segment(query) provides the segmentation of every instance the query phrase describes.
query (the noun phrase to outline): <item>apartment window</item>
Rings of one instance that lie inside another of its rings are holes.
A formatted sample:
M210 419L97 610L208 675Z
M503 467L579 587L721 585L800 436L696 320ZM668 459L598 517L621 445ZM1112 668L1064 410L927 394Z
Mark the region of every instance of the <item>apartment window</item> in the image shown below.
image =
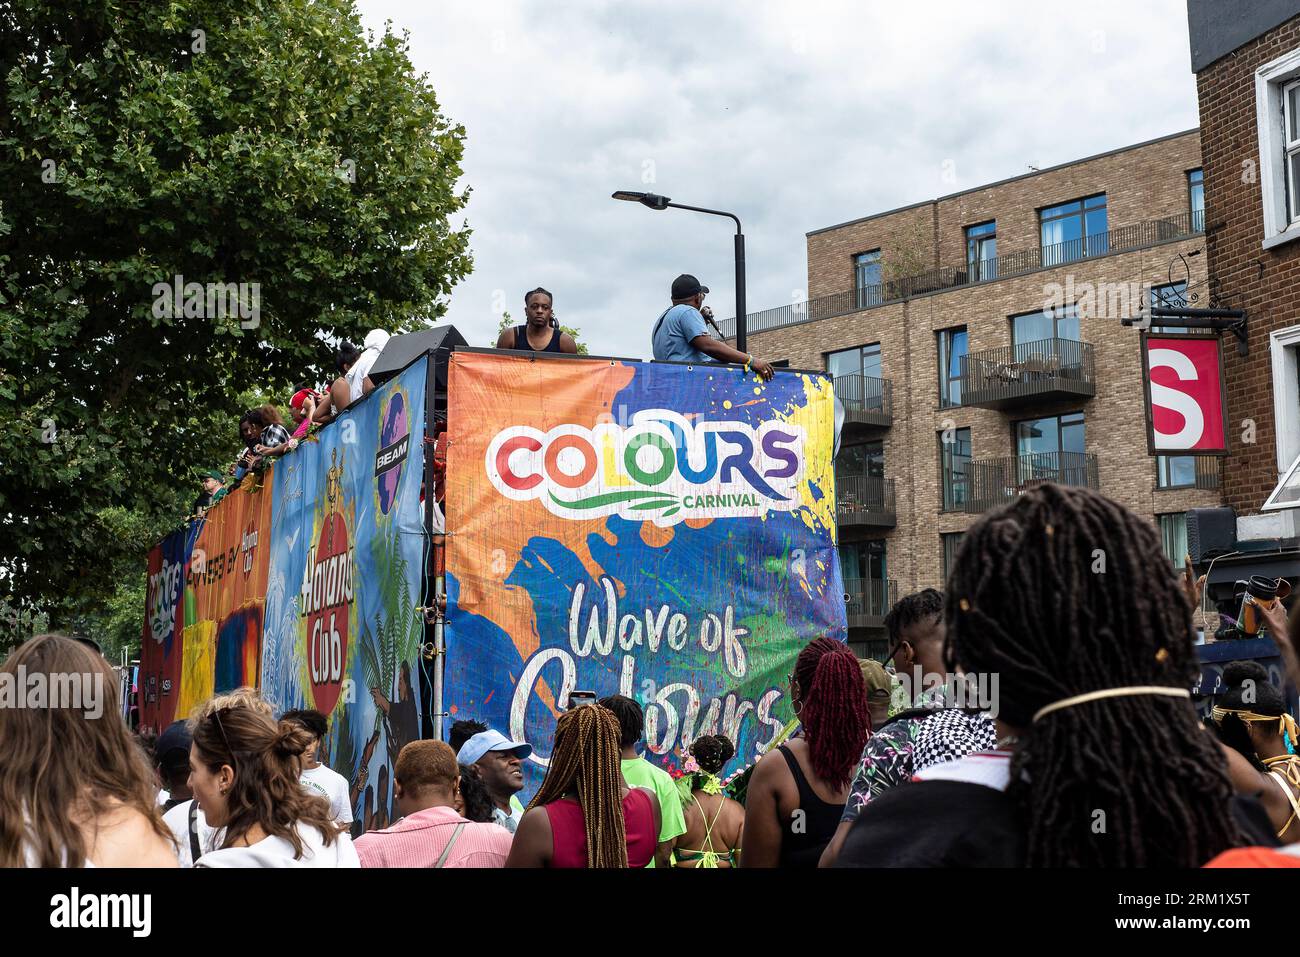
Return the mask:
M1205 203L1203 169L1198 168L1187 172L1188 180L1189 202L1192 230L1198 232L1204 231L1204 219Z
M1060 308L1046 309L1039 312L1011 317L1013 344L1017 346L1028 343L1052 339L1080 340L1079 320L1077 306L1073 304Z
M1196 456L1188 455L1171 456L1165 455L1156 455L1157 477L1157 489L1169 489L1193 487L1196 483Z
M882 291L881 250L877 249L856 255L854 259L854 277L858 309L879 304L882 300Z
M859 412L884 409L884 389L881 379L881 346L877 343L869 345L826 354L826 369L833 379L836 394L847 409Z
M1300 49L1296 49L1264 65L1256 71L1255 80L1260 166L1259 175L1262 197L1264 234L1262 244L1266 249L1300 237L1300 150Z
M1164 553L1175 569L1183 569L1188 551L1186 520L1186 512L1163 514L1156 516Z
M1014 424L1017 454L1021 456L1034 455L1076 454L1081 455L1085 452L1085 429L1083 412L1064 415L1019 421Z
M1017 457L1018 479L1021 484L1033 481L1048 480L1067 485L1087 486L1089 477L1085 454L1085 429L1083 412L1018 421L1013 426Z
M841 545L839 550L842 572L847 590L853 591L851 583L860 583L865 581L880 582L887 582L887 553L885 540L874 539L858 543Z
M976 281L996 278L997 269L996 252L996 221L989 222L967 227L965 231L966 237L968 272L970 281Z
M939 434L939 445L943 511L963 511L969 492L969 465L971 458L971 430L966 428L947 430Z
M964 532L941 534L942 568L943 579L946 583L950 575Z
M881 350L879 342L851 349L828 353L826 357L826 369L833 378L856 375L877 379L881 377Z
M961 360L967 355L968 335L965 327L937 331L939 382L939 395L941 408L955 407L961 405Z
M1091 256L1104 255L1108 250L1106 194L1092 196L1040 210L1040 239L1042 250L1042 262L1044 266L1053 266Z
M836 461L836 472L841 475L853 477L866 476L877 478L884 478L884 459L883 440L842 446Z
M1300 175L1296 175L1300 169L1300 80L1287 85L1283 91L1283 129L1285 160L1285 172L1288 217L1290 224L1300 220Z
M1300 325L1271 332L1270 345L1276 438L1277 467L1279 478L1300 455Z

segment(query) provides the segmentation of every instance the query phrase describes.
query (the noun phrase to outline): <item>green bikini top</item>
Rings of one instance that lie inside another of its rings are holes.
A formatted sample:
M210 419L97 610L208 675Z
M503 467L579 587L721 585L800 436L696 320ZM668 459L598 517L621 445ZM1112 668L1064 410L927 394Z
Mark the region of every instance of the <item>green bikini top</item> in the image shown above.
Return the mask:
M697 868L718 868L719 863L725 863L733 867L739 854L740 847L721 853L715 851L712 844L711 831L725 805L725 801L719 804L712 820L708 819L697 799L692 793L691 799L705 821L706 831L703 850L694 850L678 849L674 852L679 862L698 861Z

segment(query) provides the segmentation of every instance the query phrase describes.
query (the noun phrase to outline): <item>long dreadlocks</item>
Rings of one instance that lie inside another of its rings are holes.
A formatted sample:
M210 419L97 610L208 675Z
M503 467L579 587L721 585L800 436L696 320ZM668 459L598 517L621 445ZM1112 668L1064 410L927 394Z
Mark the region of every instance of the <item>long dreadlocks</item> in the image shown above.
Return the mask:
M1012 764L1009 790L1027 821L1027 863L1032 866L1198 866L1242 840L1231 815L1232 790L1214 740L1201 729L1190 702L1156 694L1114 697L1056 710L1034 722L1039 709L1072 696L1123 686L1157 685L1189 689L1199 672L1193 649L1191 613L1153 527L1113 501L1086 489L1044 484L976 523L965 534L948 585L946 607L948 668L958 663L968 672L999 675L999 718L1024 732Z
M560 799L572 788L576 789L585 824L587 848L587 867L592 868L628 868L625 823L621 798L620 725L612 711L598 705L576 707L562 714L556 724L554 746L546 776L528 808L540 807Z

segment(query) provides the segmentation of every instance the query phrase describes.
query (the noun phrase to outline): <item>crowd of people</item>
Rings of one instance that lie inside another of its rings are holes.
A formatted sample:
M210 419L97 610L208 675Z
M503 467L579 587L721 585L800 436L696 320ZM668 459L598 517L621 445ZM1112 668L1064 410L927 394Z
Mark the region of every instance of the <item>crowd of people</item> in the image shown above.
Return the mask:
M361 348L347 342L341 344L335 354L336 377L327 389L319 390L313 385L304 383L295 389L288 402L290 421L286 422L279 409L273 402L247 410L239 420L238 430L244 449L224 470L208 469L200 472L201 490L191 506L191 515L196 516L213 506L249 473L259 471L271 461L292 452L311 431L327 424L375 388L369 373L391 337L386 331L377 329L367 334Z
M131 735L116 706L117 683L109 663L88 643L58 635L41 635L22 644L0 667L7 675L99 675L105 696L102 720L90 720L78 707L0 709L0 741L10 745L13 759L0 766L0 866L81 867L500 867L671 866L679 852L678 866L733 866L739 850L743 811L722 793L717 776L735 749L725 737L703 737L695 744L696 768L685 791L665 772L635 754L645 717L636 701L617 696L563 713L557 724L548 774L527 809L517 799L525 784L520 764L533 750L474 720L456 721L449 741L419 740L404 744L393 767L394 824L361 830L346 778L318 761L329 720L315 710L294 710L276 717L270 705L251 687L218 694L151 740Z
M1300 762L1296 723L1263 667L1249 661L1230 664L1207 721L1200 721L1189 697L1197 674L1187 590L1170 571L1151 526L1095 492L1046 485L981 520L968 532L944 594L931 588L900 600L887 617L893 673L826 637L803 648L787 681L799 731L763 755L746 781L743 805L727 794L719 776L735 752L727 738L705 734L690 747L681 781L644 758L644 709L619 694L571 707L559 716L544 779L526 808L519 799L532 747L471 719L454 722L447 741L409 741L392 768L393 825L384 814L354 822L348 781L318 760L329 722L318 711L292 711L278 717L252 688L218 695L144 747L119 720L88 721L76 710L0 711L0 811L0 864L195 866L749 867L1030 865L1197 866L1213 861L1300 862ZM105 660L89 643L42 635L17 648L2 667L13 674L103 674L110 696L118 687ZM998 675L996 712L949 700L957 676ZM1292 629L1279 602L1260 611L1298 684ZM1110 557L1112 573L1095 573L1077 558L1100 548Z
M887 617L893 673L828 636L811 641L798 655L787 682L797 730L765 752L750 772L725 787L721 777L736 751L727 737L704 734L681 756L685 774L676 780L645 757L645 713L638 701L619 695L571 702L558 716L541 784L526 805L520 799L533 747L475 720L457 720L444 741L415 739L403 745L392 768L392 811L356 821L347 780L318 760L329 720L310 709L276 715L255 689L218 694L145 746L120 719L112 670L92 644L51 634L18 646L0 668L10 675L102 674L108 701L98 721L71 707L0 710L0 866L804 868L838 866L1300 866L1300 733L1283 694L1253 660L1232 663L1203 720L1190 695L1199 674L1191 625L1196 583L1177 579L1150 524L1095 491L1045 484L976 522L966 534L943 594L931 588L900 600ZM1300 685L1295 623L1279 603L1259 608L1294 683ZM997 675L997 695L977 707L952 689L980 675ZM1106 572L1091 570L1096 548L1108 555Z

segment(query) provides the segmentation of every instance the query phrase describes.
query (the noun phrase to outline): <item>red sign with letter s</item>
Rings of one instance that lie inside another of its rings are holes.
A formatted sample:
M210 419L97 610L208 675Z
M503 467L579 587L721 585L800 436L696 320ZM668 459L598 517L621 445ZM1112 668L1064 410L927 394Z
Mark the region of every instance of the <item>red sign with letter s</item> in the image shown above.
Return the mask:
M1158 334L1143 336L1143 363L1146 374L1146 389L1149 451L1153 454L1226 454L1226 413L1221 341L1217 336Z

